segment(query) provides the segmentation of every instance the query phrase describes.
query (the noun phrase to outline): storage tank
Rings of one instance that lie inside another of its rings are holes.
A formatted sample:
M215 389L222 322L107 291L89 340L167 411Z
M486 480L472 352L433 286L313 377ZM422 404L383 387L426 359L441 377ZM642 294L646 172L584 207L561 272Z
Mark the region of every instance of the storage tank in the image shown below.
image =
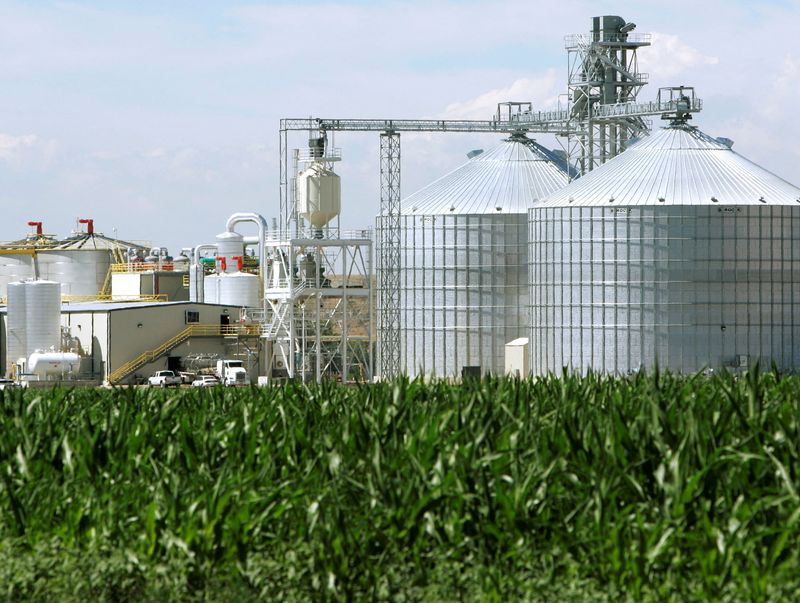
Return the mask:
M234 257L243 258L244 254L244 240L243 236L235 232L227 231L216 236L217 252L217 258L225 258L225 267L224 272L231 273L238 271L237 262Z
M78 354L69 352L35 352L29 357L27 368L27 372L41 377L50 377L72 375L78 371L80 364L80 357Z
M231 273L218 276L218 297L216 303L227 305L233 305L249 307L256 307L261 305L259 279L257 275L250 274L242 272Z
M12 364L17 364L19 360L27 357L27 340L26 333L27 325L26 302L25 298L26 290L23 282L13 282L7 284L7 310L6 333L6 359L5 374L9 376L12 374Z
M102 293L111 264L123 260L123 251L136 245L130 242L114 239L95 232L89 219L83 221L88 224L87 232L75 232L70 236L62 240L45 237L1 244L9 253L0 254L0 296L5 296L8 283L25 279L38 278L54 281L60 283L63 295L93 296Z
M611 373L622 373L655 366L681 372L723 367L745 367L759 360L766 368L774 362L781 370L800 367L800 189L733 152L730 147L677 119L673 123L642 138L622 154L555 193L529 211L531 306L531 361L533 373L560 372L564 366L583 373L590 369Z
M490 150L473 156L469 161L404 200L401 206L400 227L400 322L401 370L409 375L422 374L444 376L460 375L464 367L481 367L482 372L502 373L504 369L504 345L527 332L527 209L551 192L566 185L569 178L550 151L524 136L516 134Z
M220 283L222 276L218 274L211 274L205 276L203 280L203 303L215 304L219 303L220 293Z
M299 216L307 221L316 229L321 229L340 213L341 205L341 188L340 177L322 163L313 163L297 176L297 209Z
M24 282L26 313L26 349L28 354L39 351L59 351L61 342L60 327L61 285L56 282L41 280Z

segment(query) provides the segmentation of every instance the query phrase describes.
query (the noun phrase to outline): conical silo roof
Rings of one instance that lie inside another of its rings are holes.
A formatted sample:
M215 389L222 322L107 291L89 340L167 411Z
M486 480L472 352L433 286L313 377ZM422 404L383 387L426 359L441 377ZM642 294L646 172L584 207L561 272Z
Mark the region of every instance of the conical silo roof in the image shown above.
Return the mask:
M642 138L617 157L547 197L540 207L571 206L703 205L708 204L731 205L800 205L800 189L736 153L729 146L691 126L681 123L661 128Z
M401 213L406 215L473 214L495 214L526 213L531 204L567 184L568 178L555 155L534 141L523 136L513 136L497 146L474 157L454 170L409 196L402 202Z

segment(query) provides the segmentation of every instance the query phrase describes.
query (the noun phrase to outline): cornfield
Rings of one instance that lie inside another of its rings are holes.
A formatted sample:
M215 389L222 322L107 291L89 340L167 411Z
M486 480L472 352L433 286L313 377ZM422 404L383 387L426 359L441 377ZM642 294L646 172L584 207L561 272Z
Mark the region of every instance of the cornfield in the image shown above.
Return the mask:
M755 370L740 377L657 374L619 378L563 375L534 380L488 378L458 385L407 381L352 387L330 384L237 390L174 391L57 389L3 392L0 417L0 596L5 600L305 601L310 600L394 601L793 600L800 598L800 451L800 378Z

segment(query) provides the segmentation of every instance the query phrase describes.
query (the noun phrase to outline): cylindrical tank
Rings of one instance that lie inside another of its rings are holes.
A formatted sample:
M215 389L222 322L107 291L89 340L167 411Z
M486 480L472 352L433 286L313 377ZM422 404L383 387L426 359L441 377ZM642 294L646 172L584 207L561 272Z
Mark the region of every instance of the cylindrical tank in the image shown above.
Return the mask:
M249 307L255 307L259 306L261 301L259 291L259 278L255 275L241 272L237 272L232 274L223 274L218 277L219 287L219 295L217 303L227 305L233 305Z
M60 326L61 288L59 283L50 281L39 280L25 282L26 326L26 347L28 355L34 352L43 351L60 350L61 337Z
M13 282L8 284L7 291L7 307L6 358L5 375L11 375L11 365L27 357L27 341L26 332L27 326L26 303L25 297L26 293L25 282Z
M189 271L190 301L197 302L202 302L205 300L204 293L204 272L202 264L192 264Z
M526 137L513 137L485 152L474 156L468 162L404 200L400 217L400 256L399 327L401 371L412 376L421 374L443 376L459 376L466 367L480 367L482 372L502 373L505 369L505 344L527 333L527 209L551 192L567 184L567 175L542 147ZM384 225L379 217L378 228Z
M340 213L341 205L341 187L340 178L337 174L320 163L314 163L302 172L297 179L297 209L299 216L309 222L314 228L321 229Z
M27 372L41 377L65 375L74 373L78 370L80 363L80 358L78 354L67 352L34 352L29 358L27 368Z
M232 257L237 256L242 257L244 254L244 243L243 236L235 232L226 231L216 236L217 250L217 257L222 257L226 258L226 263L225 272L232 273L237 271L237 263L231 260Z
M223 275L211 274L205 276L203 280L203 303L215 304L219 303L220 289L220 281Z
M776 366L783 370L800 367L800 315L797 311L800 292L800 190L732 151L728 146L681 122L647 135L617 157L560 190L529 211L531 307L530 358L534 374L557 373L566 367L577 372L623 373L656 367L687 373L709 368L740 369L759 361L762 367Z

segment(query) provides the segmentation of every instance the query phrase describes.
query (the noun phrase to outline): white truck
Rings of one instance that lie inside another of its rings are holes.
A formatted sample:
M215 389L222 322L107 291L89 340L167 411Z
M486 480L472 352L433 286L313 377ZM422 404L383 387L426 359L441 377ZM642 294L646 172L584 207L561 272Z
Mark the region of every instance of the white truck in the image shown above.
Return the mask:
M226 386L245 386L251 384L245 368L243 362L239 360L224 359L217 361L216 370L216 374L222 384Z
M173 386L177 387L181 385L182 381L181 377L175 374L175 372L170 370L165 370L163 371L158 371L148 378L148 384L151 386L157 386L164 387Z

